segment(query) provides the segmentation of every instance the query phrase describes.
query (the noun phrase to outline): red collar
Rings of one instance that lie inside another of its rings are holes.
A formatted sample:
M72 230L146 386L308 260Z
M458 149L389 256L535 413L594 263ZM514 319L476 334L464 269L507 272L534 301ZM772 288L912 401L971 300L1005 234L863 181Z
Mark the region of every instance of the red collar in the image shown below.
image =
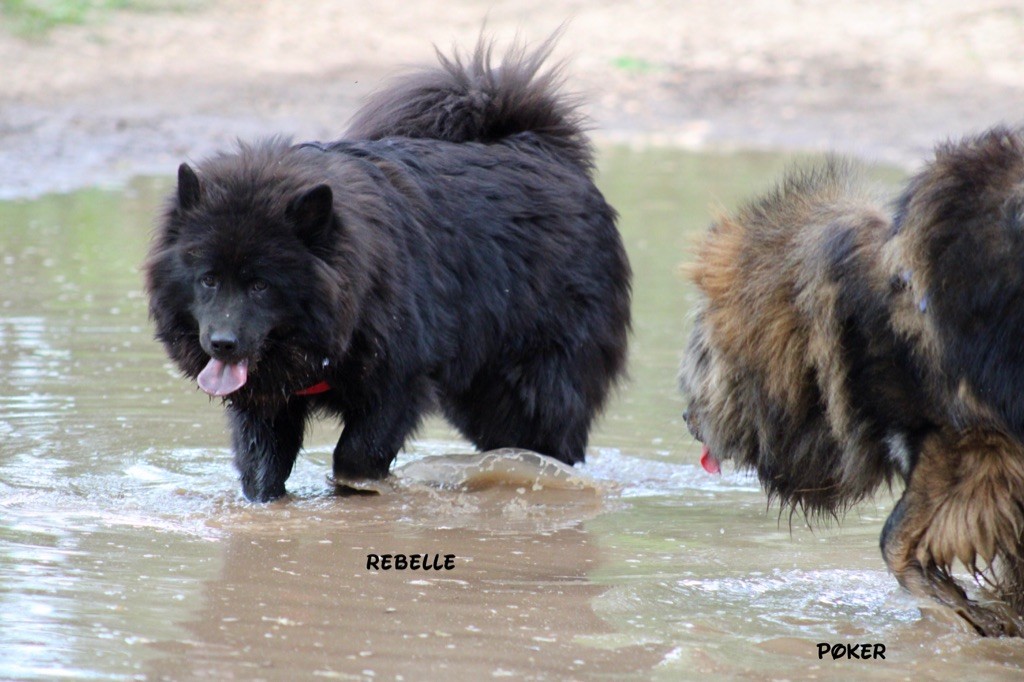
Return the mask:
M301 396L308 396L323 393L331 390L331 387L325 380L301 390L295 392L294 395Z

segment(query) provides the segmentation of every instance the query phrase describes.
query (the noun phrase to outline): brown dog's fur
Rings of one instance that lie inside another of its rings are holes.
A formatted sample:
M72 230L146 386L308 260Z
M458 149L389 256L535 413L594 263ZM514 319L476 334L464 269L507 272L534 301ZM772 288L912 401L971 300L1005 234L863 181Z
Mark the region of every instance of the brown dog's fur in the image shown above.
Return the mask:
M934 161L910 181L893 208L873 197L854 165L834 158L810 170L791 172L776 190L712 225L692 272L702 297L681 373L689 428L714 456L756 470L769 495L808 513L835 515L897 477L907 488L883 530L882 547L886 562L904 588L953 608L983 635L1019 635L1024 607L1024 265L1024 139L1020 131L998 128L976 137L938 147ZM954 561L960 561L1001 600L986 606L970 600L949 574Z

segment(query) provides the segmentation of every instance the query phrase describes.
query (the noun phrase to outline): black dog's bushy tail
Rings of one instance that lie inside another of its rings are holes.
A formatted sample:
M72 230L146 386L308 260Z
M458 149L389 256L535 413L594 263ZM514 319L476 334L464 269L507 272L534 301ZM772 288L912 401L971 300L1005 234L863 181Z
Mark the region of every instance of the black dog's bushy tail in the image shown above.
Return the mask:
M518 133L532 132L583 168L590 169L593 163L592 149L586 135L576 99L558 92L563 82L560 64L541 71L558 37L558 32L533 51L518 42L505 53L499 66L492 65L493 43L482 37L471 56L465 57L457 52L450 59L438 51L439 66L424 68L398 78L389 86L372 96L355 115L345 136L350 139L372 140L395 136L436 139L452 142L495 142Z

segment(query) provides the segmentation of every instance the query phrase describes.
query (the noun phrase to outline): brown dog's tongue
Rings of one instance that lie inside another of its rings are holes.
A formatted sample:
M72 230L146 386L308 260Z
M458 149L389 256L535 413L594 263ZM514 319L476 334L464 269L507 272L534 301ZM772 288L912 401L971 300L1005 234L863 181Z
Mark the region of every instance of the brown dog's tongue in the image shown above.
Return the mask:
M247 379L247 361L244 360L236 364L229 364L212 357L207 365L198 376L197 380L201 389L210 395L220 397L228 395L243 386Z
M702 449L702 452L700 460L701 465L709 474L720 474L720 465L718 461L710 452L709 448L705 444Z

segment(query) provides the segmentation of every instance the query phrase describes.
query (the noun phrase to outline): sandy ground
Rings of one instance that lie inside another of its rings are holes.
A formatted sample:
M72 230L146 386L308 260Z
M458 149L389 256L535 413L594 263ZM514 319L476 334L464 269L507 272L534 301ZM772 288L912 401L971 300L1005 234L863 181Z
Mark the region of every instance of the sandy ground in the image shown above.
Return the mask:
M568 60L569 87L583 94L599 140L678 145L688 148L832 149L911 167L922 160L937 140L1024 117L1024 4L1016 0L937 0L896 3L880 0L839 3L826 0L679 0L624 2L602 0L430 1L218 0L175 12L116 12L84 26L58 28L39 41L23 39L0 27L0 196L10 197L118 181L135 174L171 174L180 160L198 158L236 138L283 132L302 139L337 137L360 99L398 68L432 59L432 46L472 45L486 18L486 31L505 44L517 34L537 42L566 22L557 55Z

